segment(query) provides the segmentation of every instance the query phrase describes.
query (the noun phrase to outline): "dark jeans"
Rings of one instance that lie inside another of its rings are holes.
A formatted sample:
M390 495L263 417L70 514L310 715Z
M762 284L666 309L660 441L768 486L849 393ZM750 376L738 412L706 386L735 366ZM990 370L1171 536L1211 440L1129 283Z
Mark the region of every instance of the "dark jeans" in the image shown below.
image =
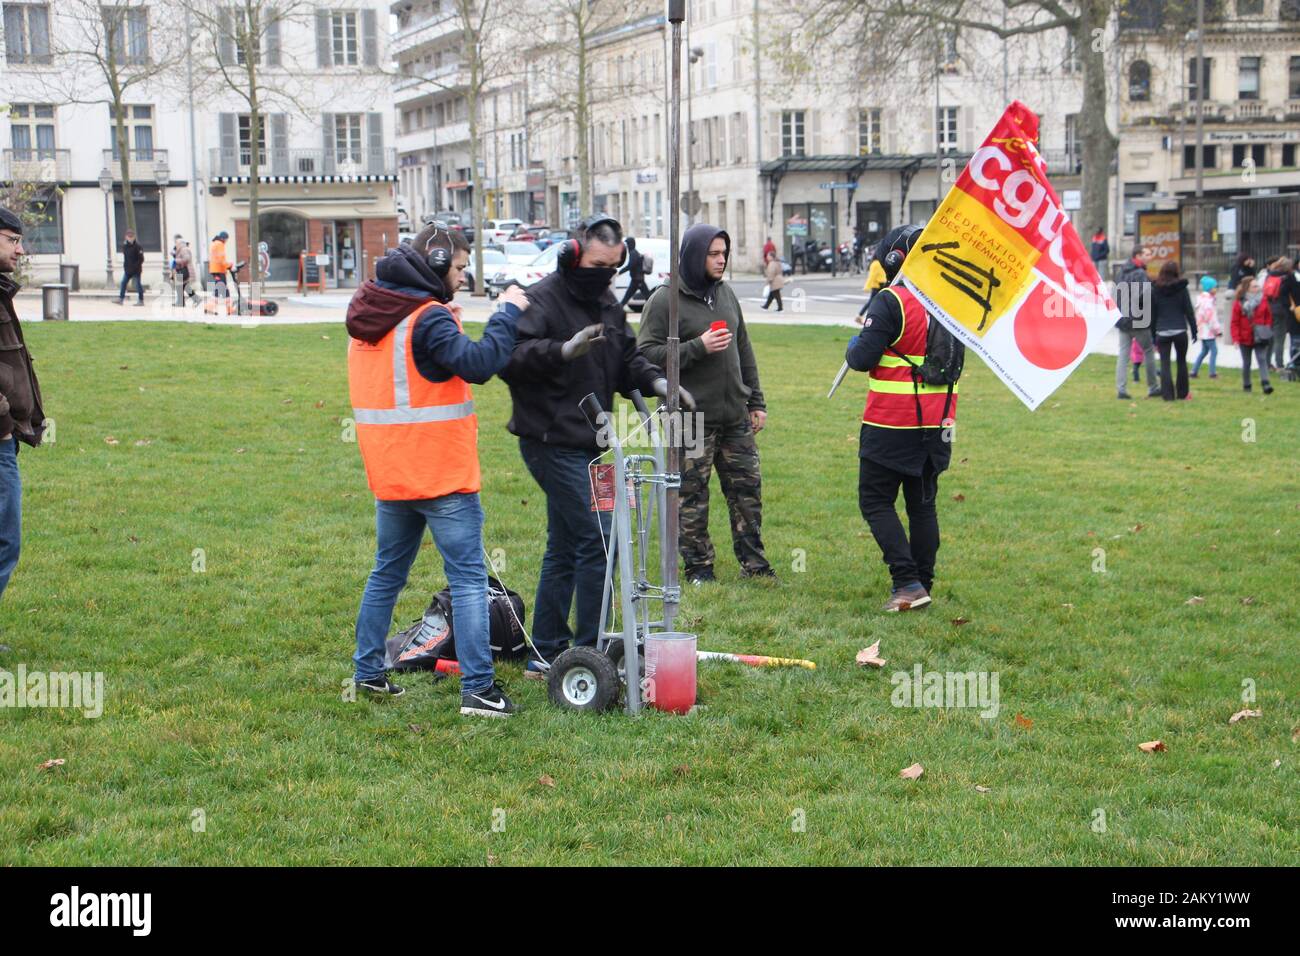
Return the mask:
M580 646L594 646L601 626L600 616L606 561L605 544L610 535L611 513L592 511L592 487L588 465L595 456L585 451L545 443L528 438L520 438L520 452L528 469L547 497L547 543L542 563L534 609L533 640L540 654L550 662L572 642ZM568 621L576 597L576 628L571 630Z
M777 311L783 311L782 298L780 289L771 288L762 309L767 309L774 300L777 306Z
M642 292L643 298L648 299L650 295L650 291L642 275L630 275L630 281L619 307L625 307L639 289Z
M1242 357L1242 368L1243 388L1251 389L1251 360L1253 354L1259 367L1261 384L1265 386L1270 384L1268 369L1270 351L1272 342L1256 343L1252 346L1240 345L1239 349Z
M1160 377L1162 398L1167 401L1187 398L1189 391L1189 382L1187 360L1189 338L1186 332L1173 337L1157 337L1155 344L1160 357ZM1174 380L1174 372L1170 364L1171 346L1176 354L1176 384Z
M933 469L933 464L927 460L921 476L906 475L865 458L860 458L859 497L860 510L881 550L883 560L889 567L894 590L919 582L928 591L932 588L936 557L940 542L936 504L938 475ZM895 507L900 485L903 491L910 532L910 542Z
M19 559L21 536L21 482L17 463L18 443L16 438L11 437L0 441L0 596L2 596Z
M225 274L210 273L210 278L212 285L212 294L214 298L229 298L229 293Z
M124 274L120 284L119 295L119 300L124 300L127 292L128 283L134 280L134 285L140 302L143 302L144 297L141 274L137 273L132 275Z

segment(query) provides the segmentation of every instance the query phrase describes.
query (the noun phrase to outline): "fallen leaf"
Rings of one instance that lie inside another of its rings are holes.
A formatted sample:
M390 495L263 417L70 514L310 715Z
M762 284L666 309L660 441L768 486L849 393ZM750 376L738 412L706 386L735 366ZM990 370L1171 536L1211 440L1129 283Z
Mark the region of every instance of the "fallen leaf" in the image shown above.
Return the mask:
M112 436L107 436L104 440L105 443L111 446L119 445L119 440Z
M1149 753L1160 751L1162 752L1167 750L1166 746L1161 740L1155 740L1138 744L1138 749L1144 752Z
M1300 725L1293 731L1291 739L1293 743L1300 743Z
M1252 718L1258 718L1263 716L1260 710L1244 709L1233 714L1229 720L1229 724L1233 724L1241 720Z
M129 535L128 540L132 543L139 543L139 538L134 535Z
M1053 403L1052 408L1059 408L1061 405L1060 401L1059 402Z
M282 399L281 404L284 405L291 404L294 400L291 398L287 398L283 400Z
M407 726L413 733L418 734L422 733L422 728L420 725L412 723Z
M957 502L961 502L965 500L964 494L958 494L952 495L952 500Z
M320 409L318 408L323 408L325 404L324 400L318 400L315 404L315 408Z
M122 365L118 367L121 370L128 370L130 366L126 365Z
M974 788L976 792L983 793L987 793L992 792L990 788L980 785L976 785Z
M1140 523L1138 523L1130 530L1134 533L1138 533L1142 531L1144 526Z
M541 785L548 787L554 788L556 784L553 778L548 775L544 774L539 777L537 782Z
M143 440L138 440L133 444L137 447L141 447L148 446L152 444L152 440Z
M1071 603L1062 603L1061 607L1069 609L1074 609L1075 605Z
M1249 606L1253 604L1255 600L1253 596L1242 597L1240 603L1244 606Z
M1086 533L1086 537L1094 537L1096 536L1096 532L1094 531L1089 531Z
M962 617L958 617L951 620L951 624L954 626L960 626L970 622L969 619Z
M42 771L46 771L54 767L65 764L65 759L61 758L52 758L41 764L38 769Z
M671 814L666 814L664 818L665 822L671 822L673 818Z
M883 667L886 662L886 660L879 657L879 653L880 641L879 640L872 645L859 651L855 659L860 666L868 666Z
M678 776L683 777L689 775L690 771L689 766L683 764L674 768L674 773Z
M1217 545L1212 544L1211 546L1210 544L1210 550L1213 551L1217 551Z
M920 763L915 763L899 772L899 776L904 779L914 780L922 776L924 769Z
M1021 713L1017 713L1014 718L1016 724L1026 730L1032 729L1033 725L1033 721L1031 719L1027 718Z
M321 336L323 340L330 340L330 336L328 335L323 335Z
M493 853L489 852L487 854L487 864L490 866L495 865L497 861L497 857Z
M1205 600L1203 596L1196 596L1194 595L1188 599L1185 603L1187 605L1196 605L1203 604Z
M1276 768L1280 768L1281 764L1281 759L1275 759L1272 766L1276 769Z
M240 447L235 450L236 455L237 454L242 454L246 452L245 448Z
M961 464L963 464L967 463L969 459L967 458L963 458L959 460ZM1297 509L1300 509L1300 505L1297 505Z

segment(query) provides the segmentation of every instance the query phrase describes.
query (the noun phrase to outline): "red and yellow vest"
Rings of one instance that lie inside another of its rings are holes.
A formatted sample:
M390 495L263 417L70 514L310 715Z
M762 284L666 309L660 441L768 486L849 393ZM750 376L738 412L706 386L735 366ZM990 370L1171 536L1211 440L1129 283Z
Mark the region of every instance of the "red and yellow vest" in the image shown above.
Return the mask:
M893 351L886 351L870 374L867 397L862 422L879 427L900 429L943 428L946 402L948 420L955 420L958 386L954 384L950 401L947 386L935 386L914 380L909 360L918 366L924 363L928 328L928 317L922 303L905 287L886 287L880 294L895 295L901 307L903 326L899 335L890 346ZM919 401L921 415L919 424L917 406ZM902 353L906 360L893 352Z
M427 303L414 310L376 344L351 338L348 355L349 387L357 437L370 488L379 500L407 500L435 498L454 493L474 493L480 490L480 473L477 449L477 422L469 383L456 376L438 384L422 377L415 366L412 343L417 317L428 307ZM459 306L448 304L459 329L463 330Z

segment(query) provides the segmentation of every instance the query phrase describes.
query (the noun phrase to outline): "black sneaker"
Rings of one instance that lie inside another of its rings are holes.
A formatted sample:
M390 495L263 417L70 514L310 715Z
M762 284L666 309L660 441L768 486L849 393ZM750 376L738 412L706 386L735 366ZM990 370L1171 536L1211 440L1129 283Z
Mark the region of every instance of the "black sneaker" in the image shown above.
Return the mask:
M1120 400L1124 400L1126 401L1131 400L1131 395L1125 391L1117 393L1117 398Z
M405 693L404 689L388 680L386 675L378 678L362 681L356 681L356 687L376 695L384 696L399 697Z
M762 578L777 579L776 572L770 566L763 569L754 570L742 569L741 574L741 578Z
M686 578L687 582L693 585L698 585L706 583L712 583L716 581L714 573L712 569L701 569L699 570L687 573Z
M1267 395L1272 394L1274 390L1271 384L1265 383L1262 388L1264 394Z
M482 692L462 694L462 698L460 711L461 715L471 715L504 718L513 715L516 711L516 707L504 693L500 681L494 681L492 686Z

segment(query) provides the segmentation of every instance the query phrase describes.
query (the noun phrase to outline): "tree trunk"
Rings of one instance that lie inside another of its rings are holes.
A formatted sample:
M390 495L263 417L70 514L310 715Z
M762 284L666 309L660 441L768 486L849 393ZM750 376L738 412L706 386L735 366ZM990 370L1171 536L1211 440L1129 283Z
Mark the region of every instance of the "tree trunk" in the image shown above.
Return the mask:
M588 12L588 0L583 0L579 10L579 20L577 26L577 45L576 110L575 120L576 130L576 159L579 175L579 216L592 214L592 193L591 170L589 155L589 138L590 104L587 91L587 42L586 31Z
M119 169L121 182L121 189L127 230L136 232L136 222L131 187L129 137L125 121L125 107L122 101L123 95L121 88L117 83L116 70L110 58L110 90L112 94L115 119L115 137L118 148Z
M1099 226L1106 227L1110 205L1109 186L1112 164L1117 162L1118 140L1109 127L1107 119L1107 89L1104 44L1093 42L1093 30L1105 30L1112 5L1111 0L1084 0L1080 6L1080 14L1074 26L1075 47L1081 57L1084 76L1084 88L1077 132L1082 140L1082 180L1081 233L1086 235ZM1121 222L1115 226L1122 229Z

